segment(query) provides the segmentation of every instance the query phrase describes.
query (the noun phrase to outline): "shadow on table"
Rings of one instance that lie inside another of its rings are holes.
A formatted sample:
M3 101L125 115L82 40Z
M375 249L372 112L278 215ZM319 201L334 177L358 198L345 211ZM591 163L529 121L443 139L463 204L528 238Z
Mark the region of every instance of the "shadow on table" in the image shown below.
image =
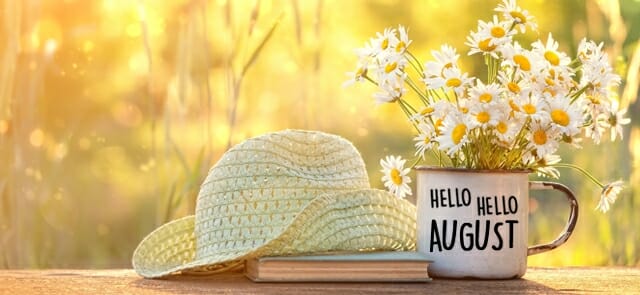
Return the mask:
M559 293L560 291L527 279L501 280L458 280L436 279L427 283L255 283L248 279L241 273L236 272L202 276L192 276L180 275L162 279L139 279L131 282L129 287L148 290L155 293L178 294L225 294L248 293L273 294L405 294L427 293L432 294L548 294Z

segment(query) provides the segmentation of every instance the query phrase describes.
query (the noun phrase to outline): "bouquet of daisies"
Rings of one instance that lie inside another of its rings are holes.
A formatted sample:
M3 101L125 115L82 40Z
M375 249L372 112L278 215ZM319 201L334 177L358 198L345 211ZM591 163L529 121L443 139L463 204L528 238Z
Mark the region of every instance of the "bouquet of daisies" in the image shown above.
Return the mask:
M459 55L453 47L445 45L432 53L434 59L422 64L410 50L411 40L405 27L387 28L355 52L359 58L356 71L348 74L350 78L345 85L361 82L371 82L379 90L373 95L377 103L395 103L402 109L417 132L415 139L416 157L423 161L430 153L442 167L457 167L471 169L529 169L547 177L559 178L557 166L578 169L603 189L597 209L606 212L622 188L622 181L603 184L582 168L571 164L564 164L556 153L561 143L579 148L583 138L591 138L597 145L609 132L611 141L623 136L622 127L631 121L623 116L627 111L620 109L613 89L620 84L620 77L614 73L602 45L583 38L574 59L561 50L550 33L545 41L539 40L527 46L514 40L514 35L538 28L534 18L526 11L516 5L515 0L505 0L494 10L500 14L487 21L479 21L477 30L470 33L465 44L470 47L469 55L481 55L487 67L487 78L473 77L458 67ZM399 198L411 193L409 171L402 157L388 156L381 161L384 185ZM417 99L407 100L407 90L412 91Z

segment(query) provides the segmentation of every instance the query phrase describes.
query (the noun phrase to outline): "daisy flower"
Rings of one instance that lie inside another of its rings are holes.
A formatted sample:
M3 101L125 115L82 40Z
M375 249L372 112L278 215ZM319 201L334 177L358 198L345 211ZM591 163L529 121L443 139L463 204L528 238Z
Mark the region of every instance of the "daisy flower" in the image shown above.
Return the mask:
M485 104L487 103L496 102L499 96L500 92L500 87L498 84L492 83L485 85L482 81L478 79L475 86L470 89L470 97L472 101L481 103Z
M523 9L516 5L516 0L503 0L503 3L498 5L495 9L496 12L501 12L505 20L507 20L516 24L516 28L523 34L526 30L527 25L531 30L536 31L537 29L537 25L534 20L533 16L529 15L528 11Z
M603 43L597 44L594 41L583 38L579 44L578 49L577 56L582 63L594 60L603 60L601 59L607 60L606 55L602 50L603 46Z
M411 183L411 178L407 175L411 170L408 168L404 168L406 161L399 156L388 156L384 159L380 159L380 165L384 168L380 171L384 173L382 180L387 189L398 198L402 199L407 195L412 195L412 191L408 184Z
M484 55L489 54L494 58L498 59L497 50L499 44L494 43L494 39L492 38L491 33L485 30L480 30L476 32L471 32L469 36L467 36L467 42L464 43L471 48L468 55L472 55L478 53L480 53Z
M463 145L468 142L468 133L471 128L462 114L457 114L453 113L448 116L445 119L442 126L442 131L440 136L436 137L436 140L439 144L439 149L445 151L450 156L451 156L460 150Z
M473 78L469 78L467 73L461 73L460 68L445 68L443 72L443 76L439 77L425 78L424 81L429 89L434 89L444 88L445 91L452 90L460 96L465 88L473 82Z
M572 146L574 148L579 149L583 148L581 144L583 139L580 137L581 133L578 133L571 136L565 135L567 134L562 134L562 142L566 143Z
M503 59L502 65L510 66L518 72L529 72L536 69L535 68L539 62L531 52L522 48L518 42L514 42L512 43L508 43L501 47L501 52Z
M374 97L378 105L386 103L391 103L396 101L400 98L405 94L407 90L404 86L403 80L397 77L395 80L391 80L379 85L380 91L373 94L373 98Z
M508 146L514 141L517 134L522 127L523 121L515 119L509 119L509 115L506 113L500 113L496 119L497 122L494 129L494 133L500 143L504 145Z
M390 49L392 44L397 44L397 37L396 30L392 28L387 28L381 33L376 33L377 37L371 40L372 47L374 51L373 50L373 55L376 56Z
M418 123L427 122L427 119L431 118L435 113L436 109L434 106L425 106L416 113L412 115L409 119L410 122L414 122Z
M491 39L491 44L498 46L497 50L501 52L501 46L511 41L515 31L510 31L511 22L504 21L500 22L494 14L492 21L487 22L479 21L478 24L478 31L483 31L487 32Z
M551 66L556 66L565 67L570 64L571 60L564 52L558 51L558 42L554 40L551 33L549 33L546 44L543 44L541 40L536 41L532 45L532 52L538 55Z
M545 155L554 153L557 149L559 145L557 139L558 135L558 131L547 124L535 121L531 124L529 138L529 148L535 150L538 159L545 156Z
M587 86L589 87L587 93L591 94L596 93L600 94L606 97L610 95L610 87L619 85L621 81L620 76L614 73L613 70L608 61L592 61L583 63L581 70L582 75L579 84L581 88Z
M623 129L622 125L630 124L630 118L623 118L627 111L626 109L619 110L619 104L617 100L612 100L610 110L609 117L607 121L610 127L611 137L611 141L615 141L618 134L622 140L623 138Z
M548 107L544 100L539 97L540 96L532 95L531 96L514 100L515 106L521 111L516 113L516 115L522 115L526 117L531 117L533 120L538 122L543 121L548 121L549 119ZM511 107L514 108L513 104Z
M436 137L435 127L429 123L420 123L418 126L420 133L414 138L416 151L415 156L419 156L423 159L425 158L425 154L427 150L431 149L434 145L434 141L432 139Z
M527 79L520 79L512 80L511 75L504 71L498 71L498 81L502 87L500 87L501 93L505 93L507 97L515 97L524 98L528 97L530 92L531 88L527 83Z
M552 122L564 135L571 136L579 134L583 123L583 116L577 101L573 105L568 98L561 96L557 96L547 100L549 103L549 114Z
M616 201L618 194L622 191L623 187L623 182L619 180L608 184L603 187L598 204L595 209L600 211L604 213L608 211L611 205Z
M355 71L353 72L347 72L346 75L350 78L341 85L344 87L348 87L358 82L363 82L365 79L366 74L367 76L368 69L367 64L365 64L359 63Z
M408 34L408 29L401 25L400 26L399 24L398 29L399 38L392 39L393 43L391 45L394 49L396 54L403 54L407 49L412 42L413 41L409 39Z
M439 51L431 51L432 55L435 59L435 61L430 61L425 64L424 77L437 77L443 75L443 70L447 68L457 67L457 62L460 55L456 53L456 49L444 43Z
M603 136L609 127L608 119L606 115L601 113L594 116L592 116L592 120L591 124L590 124L585 127L586 131L586 136L592 139L596 144L600 143Z
M560 175L559 171L555 168L550 166L558 163L561 161L561 157L557 155L553 154L548 154L541 158L540 158L536 164L535 170L536 170L538 176L558 179Z
M383 59L380 66L376 70L376 74L378 81L378 83L383 84L397 80L399 77L403 79L406 77L406 73L404 71L407 61L405 57L401 55L390 55Z
M500 113L499 106L491 104L473 104L469 112L469 120L474 128L479 127L485 129L491 126L495 126L498 124L498 120Z
M583 38L578 53L582 63L581 71L582 75L580 81L580 87L589 86L588 91L590 93L598 93L604 96L609 96L609 90L611 86L620 85L621 79L619 75L615 74L608 60L608 55L601 51L602 44L597 47L593 41L586 42ZM582 45L586 43L590 45Z

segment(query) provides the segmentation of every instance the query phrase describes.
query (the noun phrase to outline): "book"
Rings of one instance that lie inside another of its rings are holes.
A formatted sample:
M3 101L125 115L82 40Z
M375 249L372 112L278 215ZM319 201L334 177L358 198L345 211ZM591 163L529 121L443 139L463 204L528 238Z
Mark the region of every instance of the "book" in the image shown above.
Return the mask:
M398 252L371 252L352 254L328 255L298 256L266 257L247 259L245 266L245 275L250 279L256 282L426 282L431 281L428 275L428 267L431 262L424 254L417 252Z

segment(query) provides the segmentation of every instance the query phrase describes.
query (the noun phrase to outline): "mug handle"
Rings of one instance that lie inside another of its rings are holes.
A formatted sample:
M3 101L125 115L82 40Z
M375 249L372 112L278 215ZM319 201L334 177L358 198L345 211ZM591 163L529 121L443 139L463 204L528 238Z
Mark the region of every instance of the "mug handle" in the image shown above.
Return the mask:
M569 188L562 184L553 182L537 181L529 181L529 188L532 190L548 190L550 189L557 190L564 193L570 205L570 214L566 225L563 231L552 243L536 245L528 248L527 255L529 256L545 252L556 248L566 242L571 235L575 227L578 216L578 202L573 193Z

